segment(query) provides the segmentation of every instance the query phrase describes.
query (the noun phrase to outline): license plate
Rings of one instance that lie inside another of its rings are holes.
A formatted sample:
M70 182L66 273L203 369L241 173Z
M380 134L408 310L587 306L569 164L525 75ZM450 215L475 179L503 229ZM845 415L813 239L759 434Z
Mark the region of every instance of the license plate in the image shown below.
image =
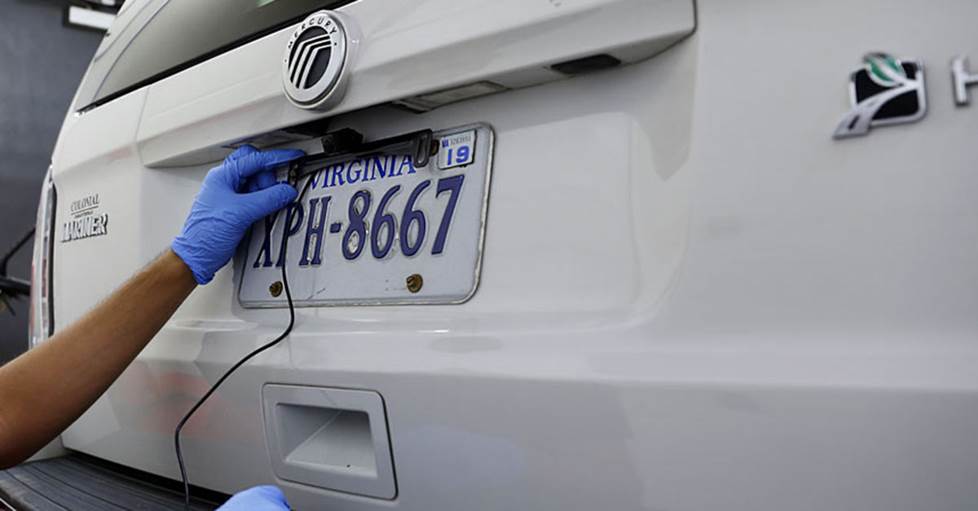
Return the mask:
M415 167L405 143L382 148L368 156L340 155L302 170L315 172L298 183L299 190L312 179L302 200L255 224L252 229L238 294L243 307L285 307L287 298L281 288L281 267L284 262L295 306L414 304L446 304L466 302L474 293L478 285L483 247L494 134L487 125L474 125L433 133L439 149L424 167ZM288 238L285 253L281 250L285 234Z

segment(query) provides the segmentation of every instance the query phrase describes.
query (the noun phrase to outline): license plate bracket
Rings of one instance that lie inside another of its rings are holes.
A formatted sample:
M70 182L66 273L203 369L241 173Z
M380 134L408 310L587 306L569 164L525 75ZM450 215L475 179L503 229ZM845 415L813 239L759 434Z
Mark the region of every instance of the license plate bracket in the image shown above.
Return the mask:
M286 307L286 294L281 292L281 264L284 260L294 304L298 307L359 305L450 304L466 302L475 292L480 278L493 151L493 132L487 124L474 124L433 132L433 138L440 150L422 166L414 166L413 143L397 139L369 154L344 154L309 162L293 171L304 177L297 183L300 190L311 180L302 201L256 223L250 235L238 289L238 300L244 308ZM288 232L289 240L283 257L282 238Z

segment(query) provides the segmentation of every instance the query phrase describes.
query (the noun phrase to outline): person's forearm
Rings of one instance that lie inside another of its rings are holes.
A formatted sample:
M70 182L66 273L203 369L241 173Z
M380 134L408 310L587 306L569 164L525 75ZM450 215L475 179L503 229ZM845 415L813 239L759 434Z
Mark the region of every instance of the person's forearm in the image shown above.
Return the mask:
M85 316L34 349L0 368L0 466L7 467L20 462L54 438L86 410L111 384L152 338L196 286L193 275L184 262L168 249L164 254L131 279Z

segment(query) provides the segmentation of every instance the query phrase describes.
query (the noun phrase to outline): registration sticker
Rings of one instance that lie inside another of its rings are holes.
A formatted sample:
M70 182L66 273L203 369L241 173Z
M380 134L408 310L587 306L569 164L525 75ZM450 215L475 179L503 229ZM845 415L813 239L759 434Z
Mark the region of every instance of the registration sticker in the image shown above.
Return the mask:
M440 140L440 149L438 153L438 169L445 170L471 164L475 159L476 129L450 135L445 137Z

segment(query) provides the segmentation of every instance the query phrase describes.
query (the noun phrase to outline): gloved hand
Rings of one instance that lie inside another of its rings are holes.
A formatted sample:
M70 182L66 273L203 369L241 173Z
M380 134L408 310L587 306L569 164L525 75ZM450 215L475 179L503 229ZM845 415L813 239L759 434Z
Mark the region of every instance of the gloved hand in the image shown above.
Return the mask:
M303 155L302 151L289 149L260 151L249 144L241 147L228 156L221 165L210 170L194 203L181 233L173 242L171 248L189 267L196 281L202 285L208 283L217 271L231 259L237 246L253 223L291 203L297 196L296 188L286 183L276 183L275 173L272 169Z
M289 511L290 508L281 490L275 486L268 485L254 487L236 494L216 511Z

